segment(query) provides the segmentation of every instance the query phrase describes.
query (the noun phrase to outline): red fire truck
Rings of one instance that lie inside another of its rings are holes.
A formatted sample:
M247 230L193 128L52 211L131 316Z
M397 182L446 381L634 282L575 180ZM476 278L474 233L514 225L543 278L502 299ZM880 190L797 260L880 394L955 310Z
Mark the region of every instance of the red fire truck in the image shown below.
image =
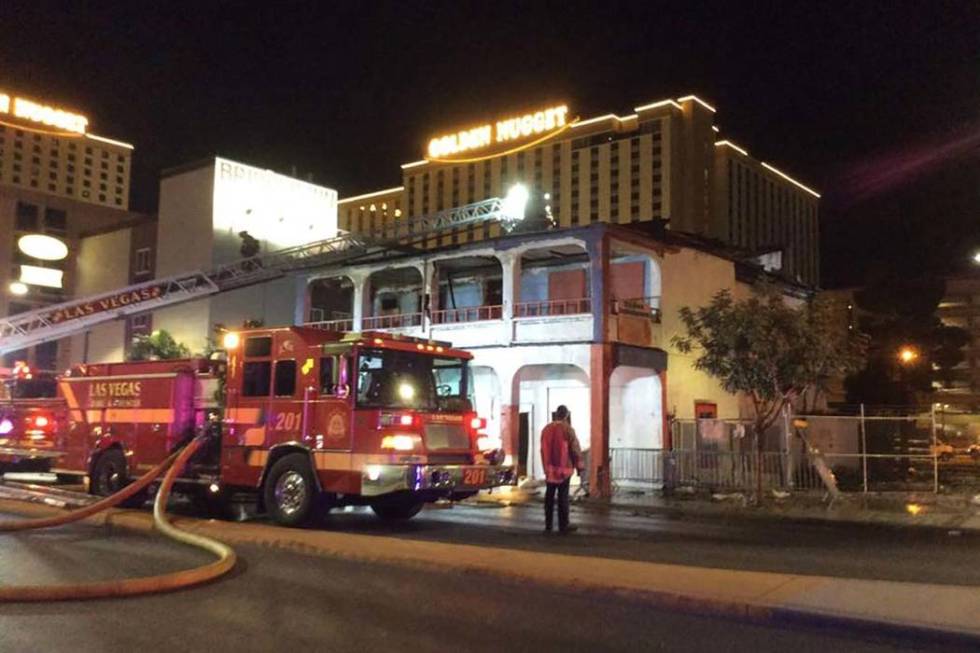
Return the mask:
M60 452L54 472L89 476L90 492L103 495L113 493L199 432L212 432L214 442L183 471L183 486L219 497L244 490L256 491L259 502L274 519L285 525L301 525L325 507L368 504L382 519L408 519L426 503L443 498L460 499L487 488L510 483L513 471L504 465L499 441L480 432L486 423L472 411L469 353L444 344L380 333L352 334L297 327L226 333L224 359L135 362L79 366L57 380L60 403L52 415L51 449Z
M56 427L55 414L63 404L56 397L56 380L53 374L33 371L26 363L17 362L12 369L0 369L0 475L9 472L48 472L52 461L61 455L54 448L52 436Z

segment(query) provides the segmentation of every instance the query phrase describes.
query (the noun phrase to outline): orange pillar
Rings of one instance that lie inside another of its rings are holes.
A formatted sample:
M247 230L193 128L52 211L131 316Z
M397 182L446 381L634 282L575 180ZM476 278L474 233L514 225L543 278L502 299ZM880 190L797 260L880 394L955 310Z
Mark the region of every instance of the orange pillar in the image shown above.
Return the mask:
M610 459L609 450L609 418L610 378L612 370L612 345L604 343L591 345L590 379L591 383L591 399L590 470L590 492L597 497L611 497Z
M663 429L662 432L662 448L667 451L672 450L672 438L671 425L669 417L669 412L667 406L667 370L665 369L658 373L661 387L661 409Z

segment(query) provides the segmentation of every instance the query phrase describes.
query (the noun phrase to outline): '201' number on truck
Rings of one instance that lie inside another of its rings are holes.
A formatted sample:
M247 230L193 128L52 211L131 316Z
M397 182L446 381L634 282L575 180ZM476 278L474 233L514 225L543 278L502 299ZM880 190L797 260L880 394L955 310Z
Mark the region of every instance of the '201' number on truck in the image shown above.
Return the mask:
M295 430L300 427L301 419L300 413L297 412L293 413L277 413L275 417L275 421L274 430Z

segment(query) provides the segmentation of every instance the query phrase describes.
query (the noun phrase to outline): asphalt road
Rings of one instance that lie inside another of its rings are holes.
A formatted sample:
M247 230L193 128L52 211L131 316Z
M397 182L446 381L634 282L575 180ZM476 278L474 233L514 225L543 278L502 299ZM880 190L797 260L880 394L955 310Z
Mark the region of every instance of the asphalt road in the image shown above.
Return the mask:
M73 603L0 605L0 651L130 652L136 650L224 651L379 650L443 651L711 651L832 651L957 650L946 644L803 626L755 625L723 618L666 611L631 597L550 589L481 575L442 573L382 565L333 560L251 546L238 546L241 564L232 577L198 589L151 597ZM34 581L57 582L153 573L199 563L200 554L155 538L99 528L70 526L53 532L0 536L0 575L5 583ZM448 514L423 518L424 529L441 527L451 532L473 526L447 524ZM582 543L590 537L576 535Z
M332 511L321 527L348 532L532 550L545 550L571 554L722 568L914 582L980 586L980 535L967 533L955 534L940 530L774 520L685 516L680 514L635 514L619 511L602 512L573 509L572 519L581 529L570 536L543 536L543 511L539 504L505 507L496 504L458 505L450 509L428 509L410 522L393 526L377 521L369 510Z

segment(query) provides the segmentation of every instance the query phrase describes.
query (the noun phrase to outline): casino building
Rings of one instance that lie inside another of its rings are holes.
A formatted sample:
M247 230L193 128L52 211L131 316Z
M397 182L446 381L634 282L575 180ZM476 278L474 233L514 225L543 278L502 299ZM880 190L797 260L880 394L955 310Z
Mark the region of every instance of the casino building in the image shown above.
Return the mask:
M528 113L524 139L507 138L495 143L493 122L429 140L426 158L401 165L402 186L340 199L339 227L356 232L374 229L397 220L501 195L514 183L522 182L542 194L549 193L551 210L560 227L576 227L598 223L622 225L662 222L671 230L722 243L750 257L765 255L788 278L815 288L819 281L818 193L768 163L753 158L746 149L721 137L714 107L693 95L638 105L626 116L611 114L577 120L566 106ZM465 243L499 235L497 227L465 231L428 244L433 247ZM549 130L545 111L562 109ZM535 114L540 114L538 128L534 124Z
M152 274L155 225L151 217L128 211L133 145L91 133L88 117L0 88L0 317L16 314L86 294L110 268L122 266L125 278L146 279ZM47 343L3 357L0 367L22 358L41 368L61 368L69 361L68 341ZM122 228L135 234L108 259L96 260L83 256L85 240L90 236ZM125 328L140 332L140 319Z

